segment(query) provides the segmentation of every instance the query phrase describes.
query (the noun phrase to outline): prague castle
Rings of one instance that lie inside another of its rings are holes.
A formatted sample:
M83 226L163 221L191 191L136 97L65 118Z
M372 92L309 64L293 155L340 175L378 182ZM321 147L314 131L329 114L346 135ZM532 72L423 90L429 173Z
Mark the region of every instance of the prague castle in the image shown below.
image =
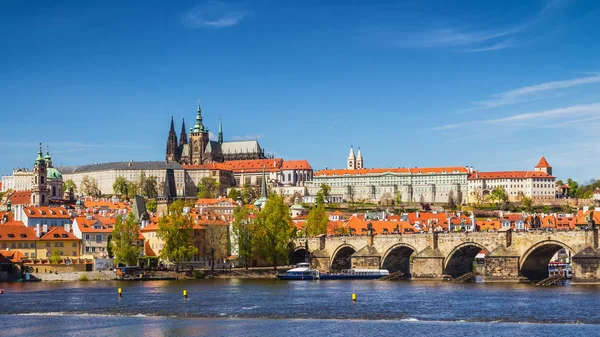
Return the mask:
M223 137L223 132L221 120L219 123L218 141L209 140L209 129L204 126L199 101L195 125L189 131L189 140L185 128L185 122L183 122L181 132L178 140L175 130L173 118L171 120L171 124L166 147L166 162L176 162L182 165L200 165L213 162L221 162L233 160L245 160L266 159L264 151L260 146L257 140L231 141L224 142Z

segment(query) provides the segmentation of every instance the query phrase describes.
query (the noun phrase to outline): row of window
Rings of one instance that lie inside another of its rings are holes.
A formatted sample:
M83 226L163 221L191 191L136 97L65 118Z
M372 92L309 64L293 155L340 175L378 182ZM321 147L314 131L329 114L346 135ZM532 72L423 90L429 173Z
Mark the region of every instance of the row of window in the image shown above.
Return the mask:
M13 249L18 248L36 248L36 244L34 243L11 243L10 246L6 243L3 243L2 246L3 249L9 248ZM64 247L64 242L55 242L54 248L55 247ZM73 242L71 247L78 247L77 242ZM50 242L46 242L46 247L51 247L51 243Z

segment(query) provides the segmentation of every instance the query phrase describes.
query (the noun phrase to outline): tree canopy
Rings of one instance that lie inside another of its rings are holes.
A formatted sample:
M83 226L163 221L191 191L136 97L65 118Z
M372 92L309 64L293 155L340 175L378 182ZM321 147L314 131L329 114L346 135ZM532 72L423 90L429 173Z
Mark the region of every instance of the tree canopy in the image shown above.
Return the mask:
M180 263L186 259L189 260L194 255L198 253L198 249L194 244L193 235L194 225L192 220L187 214L183 214L184 201L178 200L169 205L168 214L162 216L159 221L158 226L157 235L164 243L160 253L161 258L175 263L178 270Z
M246 268L248 268L250 259L253 255L252 239L253 224L249 216L249 210L245 207L237 207L234 211L234 219L232 225L232 243L237 249L237 253L238 257Z
M116 195L123 195L127 196L128 194L129 187L129 183L126 178L122 176L118 176L115 180L112 187L113 187L113 193Z
M330 194L331 188L330 186L324 183L322 184L321 184L319 189L317 193L315 203L320 204L327 202Z
M67 179L63 184L62 191L63 193L67 191L69 191L69 189L72 189L74 193L75 192L77 191L77 187L73 180L71 179Z
M112 233L112 238L111 242L115 258L115 263L122 263L128 265L128 266L137 265L139 255L141 251L141 247L137 246L136 243L138 239L140 227L136 220L133 212L129 212L124 222L122 215L119 215L116 220Z
M220 187L220 183L211 177L203 177L197 186L198 192L197 198L216 198L219 194Z
M503 186L496 186L492 192L491 193L491 199L498 204L500 203L504 203L508 202L509 199L507 194L506 191Z
M227 197L234 200L235 202L240 195L239 191L235 188L231 188L229 192L228 193Z
M305 227L306 233L309 236L315 236L327 233L327 226L329 221L327 212L326 212L323 204L318 204L317 206L312 208L308 214Z
M80 190L83 194L96 197L100 196L101 192L98 187L98 184L95 178L85 175L82 180L82 181L80 185Z
M258 256L272 265L276 270L279 263L287 263L289 250L289 245L295 233L295 227L292 223L288 206L285 205L282 197L276 194L272 194L268 199L263 209L258 213L255 221L252 242Z

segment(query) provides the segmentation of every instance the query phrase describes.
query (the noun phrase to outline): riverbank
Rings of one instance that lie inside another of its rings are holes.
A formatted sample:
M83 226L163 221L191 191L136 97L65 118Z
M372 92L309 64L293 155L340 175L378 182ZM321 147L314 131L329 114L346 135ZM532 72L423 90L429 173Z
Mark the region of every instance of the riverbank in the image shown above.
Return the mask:
M152 276L161 277L174 277L182 280L186 279L264 279L275 278L275 273L272 268L254 268L250 269L214 270L196 270L193 272L155 272ZM101 281L114 280L116 274L112 271L94 271L90 272L64 272L56 274L52 273L42 273L32 274L32 276L46 282L62 282L85 281Z

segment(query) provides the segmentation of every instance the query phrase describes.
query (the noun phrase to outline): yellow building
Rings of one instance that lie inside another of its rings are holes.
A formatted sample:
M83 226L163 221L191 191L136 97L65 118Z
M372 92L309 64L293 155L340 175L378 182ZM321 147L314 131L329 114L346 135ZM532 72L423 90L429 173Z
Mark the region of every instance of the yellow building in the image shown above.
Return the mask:
M49 258L55 250L59 252L61 258L78 258L81 254L81 241L71 233L66 231L63 227L55 227L40 238L37 244L37 258Z
M22 253L26 258L36 258L36 243L40 240L36 235L34 228L24 226L22 222L18 221L10 222L0 225L0 249L4 251L9 250L17 250Z

